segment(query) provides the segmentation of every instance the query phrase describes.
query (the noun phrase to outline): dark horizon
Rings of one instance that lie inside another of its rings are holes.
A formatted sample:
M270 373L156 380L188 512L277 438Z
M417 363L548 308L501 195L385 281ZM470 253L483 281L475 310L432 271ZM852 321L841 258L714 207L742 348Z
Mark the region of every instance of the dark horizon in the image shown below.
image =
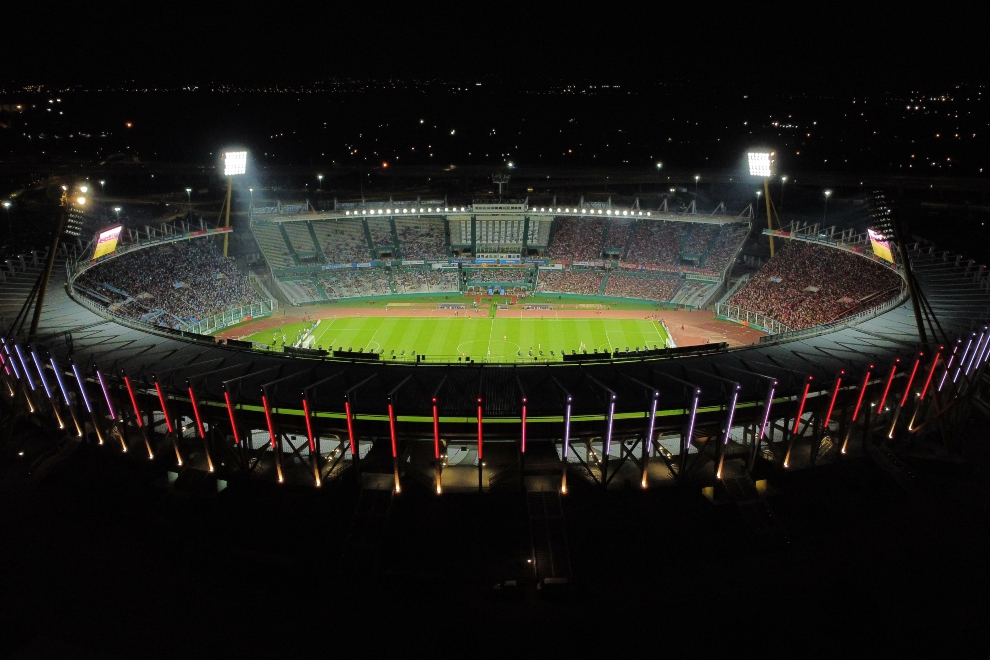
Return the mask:
M135 80L159 84L275 82L298 83L335 77L374 78L491 79L500 76L512 81L595 81L612 84L683 81L706 88L725 85L760 86L787 92L903 90L960 83L985 84L987 47L977 21L958 15L905 16L874 8L839 15L825 6L773 13L754 11L751 7L635 10L619 6L604 14L568 13L499 7L483 13L471 6L438 9L335 6L332 10L292 7L262 16L224 6L202 6L194 12L180 12L161 2L141 14L107 4L54 19L35 6L14 6L7 9L6 72L0 84L93 84Z

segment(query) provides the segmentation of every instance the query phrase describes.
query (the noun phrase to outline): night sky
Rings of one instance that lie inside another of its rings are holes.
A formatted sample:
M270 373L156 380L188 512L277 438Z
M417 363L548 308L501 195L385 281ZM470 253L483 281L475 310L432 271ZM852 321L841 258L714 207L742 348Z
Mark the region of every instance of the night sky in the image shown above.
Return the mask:
M939 6L940 14L909 14L906 4L887 10L866 9L840 10L838 5L793 3L782 11L763 10L762 5L740 5L730 8L697 4L672 10L668 4L634 5L553 6L553 11L522 5L461 3L437 10L418 3L394 7L364 3L329 3L319 8L285 8L282 2L257 10L245 3L207 3L191 10L184 5L155 2L138 5L103 3L52 13L47 5L26 3L4 8L3 82L84 84L135 79L152 82L269 81L302 82L334 76L478 77L496 74L533 79L596 79L611 81L680 79L705 84L768 82L779 89L816 90L822 86L862 90L985 81L987 46L976 16Z

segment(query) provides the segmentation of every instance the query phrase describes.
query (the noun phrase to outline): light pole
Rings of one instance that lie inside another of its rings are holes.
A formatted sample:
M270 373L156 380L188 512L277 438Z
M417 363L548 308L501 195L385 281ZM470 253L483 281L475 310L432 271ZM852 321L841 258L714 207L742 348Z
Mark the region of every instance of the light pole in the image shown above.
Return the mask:
M117 218L117 219L118 224L120 220L120 213L122 209L122 207L118 206L113 207L113 209L116 214Z
M823 225L826 220L827 208L827 204L828 200L832 193L832 191L828 189L824 190L824 195L825 199L823 213Z
M105 192L105 180L100 180L99 182L101 186L101 194Z
M694 208L696 214L697 212L698 190L698 183L700 179L700 175L695 175L694 179L695 181L695 197L694 201L695 205Z
M188 187L184 189L187 194L187 201L189 208L189 213L191 216L191 209L192 211L191 202L191 196L192 188Z
M253 188L249 188L250 204L250 209L253 210Z
M13 243L12 228L10 210L12 205L10 201L3 201L3 206L6 211L8 220L8 226L9 240Z
M322 173L317 175L318 183L318 189L320 197L321 211L322 209L322 183L323 177Z
M761 194L765 192L766 198L767 227L770 232L769 243L771 258L775 255L775 248L772 230L773 230L770 200L769 181L773 174L775 151L770 151L759 150L746 153L750 176L760 177L763 182L763 191L757 191L757 210Z
M662 186L661 171L663 166L662 162L657 162L656 165L658 176L658 185Z
M225 223L225 229L230 227L230 218L232 199L232 193L233 177L245 174L247 161L247 151L228 151L223 153L224 175L228 180L227 192L224 206L226 210ZM223 250L224 258L228 256L229 233L224 232L224 245Z
M781 198L780 207L779 211L782 212L783 210L784 186L788 178L785 174L785 176L781 176Z
M75 184L73 191L67 184L62 186L63 192L56 215L56 224L51 246L46 259L45 267L38 285L38 289L34 312L29 332L29 341L35 341L46 294L54 262L62 235L65 230L70 210L73 206L80 214L82 209L87 203L87 198L85 194L89 189L86 185Z

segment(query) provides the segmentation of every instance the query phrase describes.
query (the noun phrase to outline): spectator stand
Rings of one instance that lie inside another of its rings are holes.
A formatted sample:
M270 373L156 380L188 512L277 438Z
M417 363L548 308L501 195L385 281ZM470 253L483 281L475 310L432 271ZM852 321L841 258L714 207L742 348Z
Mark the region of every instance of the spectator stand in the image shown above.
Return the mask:
M887 262L878 263L871 254L865 254L846 246L815 240L800 240L794 235L784 237L796 239L785 242L774 257L769 261L725 302L718 305L717 313L724 318L759 327L774 334L836 324L848 317L874 313L877 309L887 309L887 305L904 299L907 290L901 274Z
M92 247L73 253L66 262L68 290L72 297L98 313L147 327L156 325L202 334L207 334L242 321L270 315L279 307L276 299L262 298L249 280L237 270L232 259L225 258L212 243L206 239L230 230L226 228L203 227L197 231L185 223L165 225L156 230L146 227L146 234L134 230L122 235L117 250L96 260L91 259Z

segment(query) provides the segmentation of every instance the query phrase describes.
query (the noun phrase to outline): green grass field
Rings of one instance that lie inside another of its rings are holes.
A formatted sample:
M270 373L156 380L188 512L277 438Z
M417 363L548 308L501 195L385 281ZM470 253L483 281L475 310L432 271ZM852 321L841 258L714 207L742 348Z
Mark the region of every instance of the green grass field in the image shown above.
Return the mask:
M477 360L503 361L530 360L529 351L536 357L546 360L560 359L561 350L579 350L583 344L588 352L660 347L664 347L666 335L659 322L630 319L535 319L468 317L425 318L372 316L323 319L314 333L313 347L373 351L410 357L414 353L433 359L446 359L454 361L461 356ZM313 323L297 323L283 326L281 332L265 331L249 336L249 340L270 346L275 336L277 349L281 350L282 334L286 334L286 343L291 345L300 333L311 327Z

